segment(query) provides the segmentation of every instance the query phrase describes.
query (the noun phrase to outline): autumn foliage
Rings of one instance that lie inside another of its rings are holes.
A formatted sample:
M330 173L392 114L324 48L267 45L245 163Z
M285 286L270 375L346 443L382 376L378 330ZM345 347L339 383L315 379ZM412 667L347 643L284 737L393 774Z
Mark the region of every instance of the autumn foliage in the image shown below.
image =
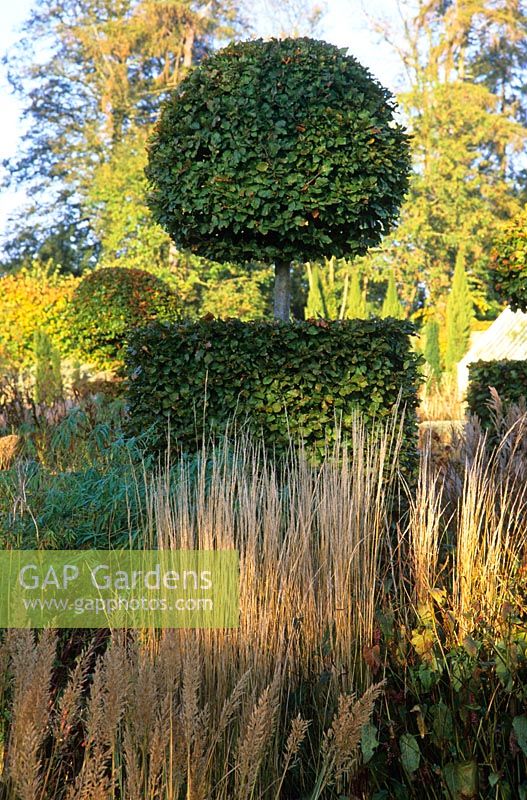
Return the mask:
M501 301L509 304L513 311L527 311L527 211L523 209L505 228L496 242L492 255L492 266L491 279L493 286Z
M66 333L62 318L63 312L79 281L74 276L63 276L56 272L52 266L36 263L30 268L25 268L17 272L0 277L0 356L14 365L26 365L33 357L33 345L34 335L37 330L45 331L59 349L64 350Z

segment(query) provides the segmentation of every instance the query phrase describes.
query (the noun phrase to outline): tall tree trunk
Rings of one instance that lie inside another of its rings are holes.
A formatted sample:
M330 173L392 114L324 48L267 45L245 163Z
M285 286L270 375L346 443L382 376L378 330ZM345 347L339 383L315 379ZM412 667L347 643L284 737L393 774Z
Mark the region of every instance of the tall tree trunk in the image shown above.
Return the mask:
M275 267L274 300L274 319L289 322L290 316L291 290L291 268L289 262L276 262Z

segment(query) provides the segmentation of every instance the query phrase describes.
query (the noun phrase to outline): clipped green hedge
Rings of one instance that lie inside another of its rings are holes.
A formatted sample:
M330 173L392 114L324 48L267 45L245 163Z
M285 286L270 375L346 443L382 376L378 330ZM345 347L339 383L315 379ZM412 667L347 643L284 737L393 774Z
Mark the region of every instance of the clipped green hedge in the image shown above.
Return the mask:
M387 319L278 323L205 320L199 322L170 325L156 324L135 332L127 351L128 390L131 432L141 432L153 425L157 428L159 446L164 446L169 419L172 441L185 448L196 449L202 442L205 391L207 433L220 434L236 412L237 419L248 423L250 430L263 435L267 445L281 451L292 440L302 438L311 452L323 449L334 433L335 415L341 416L344 432L351 427L353 411L359 409L369 423L387 416L399 397L407 409L403 462L412 463L416 452L416 415L419 357L410 348L410 336L414 331L412 323Z
M469 386L467 394L467 400L470 411L479 417L484 428L492 428L492 413L489 404L491 397L489 387L494 387L505 404L516 403L522 398L527 398L527 360L480 361L469 364Z
M70 345L80 358L102 368L119 366L128 331L133 328L146 325L155 320L173 322L179 318L179 304L178 297L163 280L144 270L120 268L99 268L86 274L76 289L67 308L66 317L69 328Z
M411 169L410 139L403 127L394 121L394 98L344 49L309 37L235 42L202 60L177 86L163 104L161 113L148 147L149 161L146 172L150 185L149 204L155 219L167 230L177 247L219 262L264 261L268 263L316 260L331 254L340 257L363 254L393 227L408 186L408 175Z

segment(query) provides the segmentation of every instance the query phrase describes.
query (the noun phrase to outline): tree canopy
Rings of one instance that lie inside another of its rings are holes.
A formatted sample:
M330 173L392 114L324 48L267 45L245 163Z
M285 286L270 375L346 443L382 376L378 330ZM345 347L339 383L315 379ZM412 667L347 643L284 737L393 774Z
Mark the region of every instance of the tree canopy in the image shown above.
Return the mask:
M26 128L18 154L6 164L11 185L24 188L29 197L29 205L11 224L9 256L15 260L28 252L33 255L46 239L50 230L68 241L68 259L74 270L86 266L85 251L89 259L98 255L98 237L86 199L98 169L116 157L115 151L135 131L148 131L155 120L161 100L198 59L212 47L213 40L232 35L237 26L238 4L232 0L70 0L37 0L22 30L22 37L7 59L9 79L23 105Z
M363 254L393 227L406 189L410 163L408 138L402 126L394 122L394 105L390 94L355 59L333 45L305 38L266 41L258 40L231 45L203 61L180 84L165 103L149 147L147 174L152 187L150 203L155 219L167 230L177 246L208 258L239 263L255 260L289 266L289 262Z
M231 45L207 59L187 76L165 103L149 149L148 177L152 185L150 204L156 219L166 228L177 245L214 260L286 262L363 253L393 227L407 184L409 153L407 136L401 126L393 122L394 106L390 96L356 60L334 46L304 38L248 42Z
M188 102L190 92L201 87L201 62L224 42L256 31L259 10L267 10L269 24L260 33L319 35L324 3L307 0L35 0L18 44L6 57L10 81L24 108L24 136L17 155L6 164L9 182L27 193L29 205L13 216L3 242L2 270L30 267L34 259L76 274L93 265L138 267L168 276L191 317L209 311L230 316L237 306L245 318L259 316L269 305L269 265L286 241L285 257L317 262L326 300L332 293L323 259L334 254L352 256L346 232L357 226L356 253L390 228L396 215L380 215L377 229L371 222L380 207L374 198L394 175L383 151L388 140L365 122L349 129L370 166L353 174L345 166L349 147L332 104L352 71L357 76L362 68L348 66L318 94L331 113L316 108L315 65L307 73L306 87L289 103L299 121L281 113L290 77L302 66L293 48L254 90L268 92L255 112L255 131L245 130L241 111L238 119L231 166L242 178L233 180L228 170L203 174L210 202L194 214L197 228L213 218L214 235L205 234L222 263L234 245L236 263L220 264L178 252L168 234L156 223L146 203L145 149L162 101L174 91L173 103ZM519 262L506 228L509 220L520 219L527 188L523 154L527 135L527 8L524 0L414 0L401 6L401 32L381 26L405 69L398 96L399 120L411 129L413 172L398 226L365 256L359 256L363 299L376 309L382 302L386 284L392 272L406 313L425 322L431 314L439 320L443 352L447 299L460 246L464 247L467 277L477 316L493 317L502 302L516 302L510 281L521 283L522 272L507 269ZM223 127L216 124L207 144L204 132L193 128L199 155L216 146ZM298 269L291 277L296 287L295 314L304 315L306 281ZM229 83L229 97L237 90L235 67L241 61L233 55L224 79L216 79L216 89ZM265 125L271 119L267 152L245 157ZM240 238L247 240L253 266L246 271ZM394 99L377 84L377 95L394 113ZM339 195L346 210L346 221L334 201ZM376 92L364 96L365 108L370 109ZM354 62L335 48L337 62ZM372 168L372 185L358 179ZM331 168L327 152L343 161ZM388 120L387 139L398 127ZM248 142L234 153L243 133ZM182 206L175 188L171 203ZM183 194L191 185L178 179ZM181 81L189 79L186 99ZM206 101L219 109L218 99ZM330 57L321 71L329 72Z
M494 288L501 301L509 304L514 311L519 310L527 313L527 209L524 208L498 235L492 253L492 262L491 277Z
M408 12L400 33L381 25L380 29L395 49L404 67L404 85L397 98L413 135L414 172L398 228L386 241L376 259L379 268L395 269L397 279L413 312L419 314L425 303L436 304L444 298L452 281L458 250L463 245L473 296L480 313L487 313L493 294L489 272L492 246L503 221L515 215L520 205L524 181L522 154L527 136L524 73L527 66L527 15L522 0L448 0L416 0L413 13Z

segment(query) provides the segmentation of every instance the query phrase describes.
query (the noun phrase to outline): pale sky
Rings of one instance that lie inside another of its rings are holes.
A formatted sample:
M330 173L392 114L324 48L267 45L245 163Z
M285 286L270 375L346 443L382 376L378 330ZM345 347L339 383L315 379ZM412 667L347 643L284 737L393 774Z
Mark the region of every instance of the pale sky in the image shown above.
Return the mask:
M389 47L370 31L363 7L363 1L372 17L388 17L395 12L396 5L395 0L326 0L328 11L324 20L322 38L339 46L348 48L350 53L371 70L375 77L392 91L396 89L399 64ZM0 63L0 162L16 154L17 144L22 128L21 105L12 95L7 82L5 66ZM18 38L18 29L28 15L35 0L0 0L0 58ZM23 203L23 194L1 189L0 200L0 237L4 230L8 214Z

